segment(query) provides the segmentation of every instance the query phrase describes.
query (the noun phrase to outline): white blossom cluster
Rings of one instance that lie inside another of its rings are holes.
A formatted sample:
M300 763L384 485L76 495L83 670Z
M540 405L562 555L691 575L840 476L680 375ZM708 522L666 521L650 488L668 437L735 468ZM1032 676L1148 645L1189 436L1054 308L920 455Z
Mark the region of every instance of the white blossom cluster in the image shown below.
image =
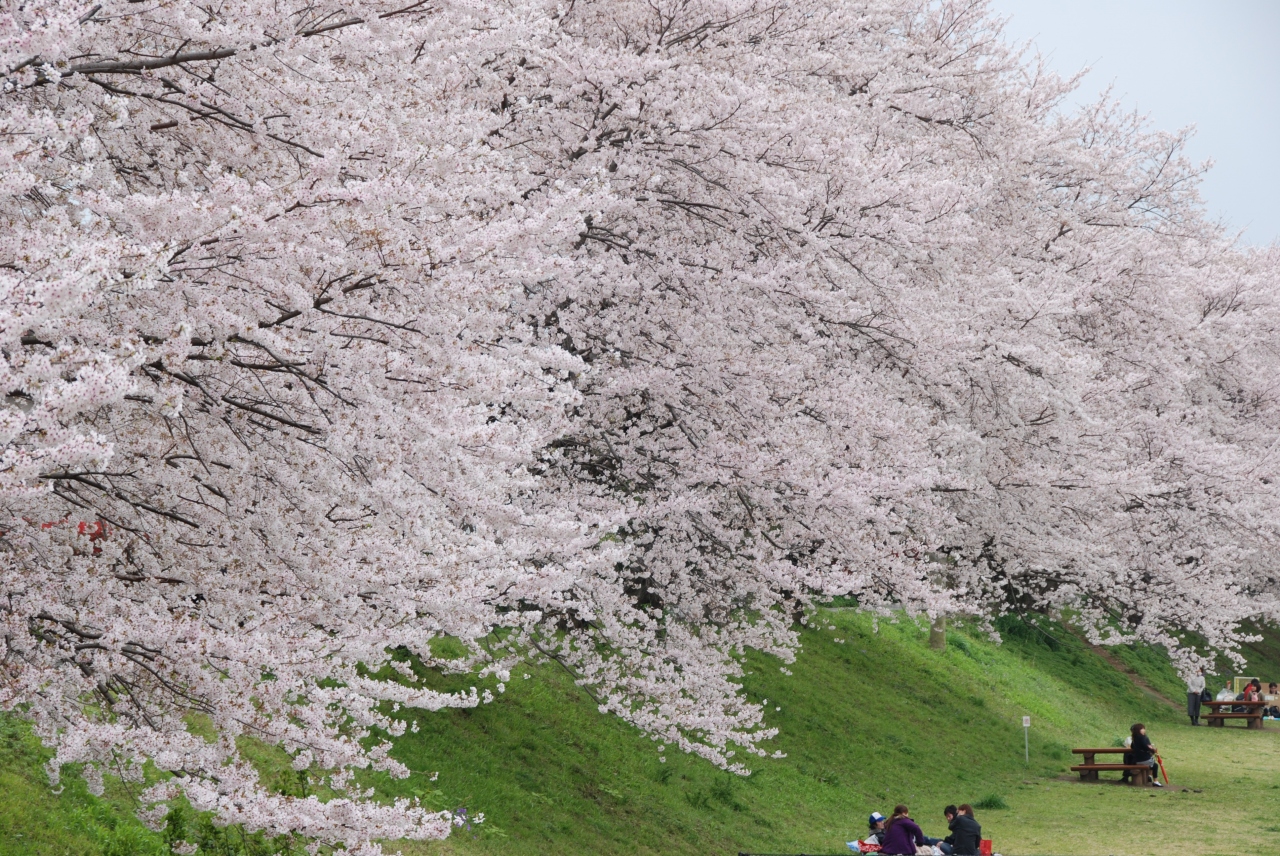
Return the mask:
M797 623L816 599L851 594L865 608L933 615L1065 610L1097 639L1165 643L1184 669L1237 645L1242 618L1275 614L1280 424L1276 392L1278 252L1241 249L1202 215L1181 135L1158 133L1106 102L1073 115L1059 109L1071 86L1005 46L982 3L904 0L366 0L314 4L25 0L0 14L0 409L1 705L30 717L63 764L140 779L144 759L170 775L145 791L155 824L177 793L224 821L374 853L379 839L444 837L457 818L410 803L383 805L353 783L351 771L369 766L406 776L385 738L404 731L397 709L476 706L493 692L434 693L402 666L397 682L369 678L397 651L499 683L525 658L557 660L608 711L667 743L739 772L774 732L740 686L745 648L794 657ZM235 744L245 734L282 746L342 796L328 801L268 794ZM471 652L459 661L432 653L443 636Z

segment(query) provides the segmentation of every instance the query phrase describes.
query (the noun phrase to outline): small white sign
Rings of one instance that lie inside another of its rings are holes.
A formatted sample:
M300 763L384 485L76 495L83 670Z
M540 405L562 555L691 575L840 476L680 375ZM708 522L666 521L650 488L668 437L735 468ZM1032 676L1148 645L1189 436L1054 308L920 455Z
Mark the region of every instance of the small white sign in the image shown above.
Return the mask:
M1029 728L1031 721L1031 716L1022 716L1022 723L1024 728Z

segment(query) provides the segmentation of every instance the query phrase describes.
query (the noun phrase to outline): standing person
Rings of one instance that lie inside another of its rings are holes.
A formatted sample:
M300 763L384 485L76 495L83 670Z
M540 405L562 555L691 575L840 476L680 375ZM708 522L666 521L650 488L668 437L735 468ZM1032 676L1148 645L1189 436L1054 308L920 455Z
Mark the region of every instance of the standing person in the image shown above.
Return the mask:
M1162 787L1155 773L1157 762L1155 756L1156 748L1147 736L1145 726L1141 723L1135 723L1131 728L1131 741L1130 750L1125 756L1125 764L1144 765L1151 768L1150 774L1152 785L1156 787ZM1125 771L1122 776L1122 781L1130 778L1130 771Z
M1197 673L1189 678L1186 683L1187 689L1187 712L1193 726L1199 725L1202 694L1206 685L1203 667Z
M968 804L963 804L958 807L958 812L950 823L952 852L953 856L980 856L981 827L974 817L972 807Z
M925 837L921 829L909 816L909 811L906 805L898 804L895 808L885 827L880 853L884 856L914 856L917 846L925 845Z

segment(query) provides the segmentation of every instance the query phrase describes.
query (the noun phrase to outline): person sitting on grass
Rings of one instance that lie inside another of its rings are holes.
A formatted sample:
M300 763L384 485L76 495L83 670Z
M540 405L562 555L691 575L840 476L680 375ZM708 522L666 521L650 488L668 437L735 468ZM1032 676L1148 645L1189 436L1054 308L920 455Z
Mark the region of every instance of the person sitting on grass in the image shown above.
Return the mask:
M950 834L941 840L926 838L927 841L936 845L945 856L953 856L953 852L952 848L954 839L954 834ZM959 812L958 808L953 804L945 807L943 811L944 816L949 828Z
M877 811L872 813L869 818L869 831L863 842L867 844L879 845L883 843L886 817Z
M968 804L961 804L954 817L950 820L949 825L952 835L947 838L951 846L950 852L951 856L980 856L981 827L974 817L972 806Z
M919 826L909 816L909 811L906 805L898 804L895 808L886 825L880 852L884 856L914 856L917 846L925 845L925 837Z
M1135 723L1131 728L1131 738L1130 751L1124 755L1124 764L1149 766L1151 783L1156 787L1162 787L1155 774L1155 770L1157 763L1155 756L1156 748L1147 736L1145 726L1141 723ZM1130 779L1130 771L1126 770L1122 775L1122 782Z

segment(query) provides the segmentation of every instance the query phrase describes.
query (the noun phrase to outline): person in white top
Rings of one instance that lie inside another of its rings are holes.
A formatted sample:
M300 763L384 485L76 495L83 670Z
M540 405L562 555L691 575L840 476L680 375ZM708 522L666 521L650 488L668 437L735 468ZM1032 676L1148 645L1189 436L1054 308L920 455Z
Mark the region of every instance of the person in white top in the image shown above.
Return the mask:
M1206 685L1203 667L1196 674L1187 679L1187 712L1193 726L1197 726L1199 722L1202 698Z

